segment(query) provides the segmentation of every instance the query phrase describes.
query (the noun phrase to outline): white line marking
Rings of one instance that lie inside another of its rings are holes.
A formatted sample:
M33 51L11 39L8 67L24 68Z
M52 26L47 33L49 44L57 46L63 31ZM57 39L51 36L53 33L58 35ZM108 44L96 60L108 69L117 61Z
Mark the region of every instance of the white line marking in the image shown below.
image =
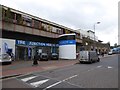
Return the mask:
M101 65L99 66L98 66L94 68L92 68L86 71L87 72L94 70L97 68L99 68L103 66Z
M72 76L61 81L65 81L73 78L78 76L79 75L76 75Z
M96 68L91 68L91 69L87 71L91 71L95 69Z
M63 82L61 81L58 82L53 84L49 86L42 90L45 90L52 87L57 85Z
M110 69L114 67L108 66L108 69Z
M49 86L42 90L45 90L49 88L53 87L65 81L73 78L78 76L79 75L76 75L69 77L63 80L53 84Z
M96 67L99 68L103 66L101 65L99 66Z
M20 80L22 80L22 81L26 82L32 79L38 77L36 76L31 76L33 77L28 77Z
M50 80L48 79L44 80L43 80L31 83L29 84L35 87L37 87Z

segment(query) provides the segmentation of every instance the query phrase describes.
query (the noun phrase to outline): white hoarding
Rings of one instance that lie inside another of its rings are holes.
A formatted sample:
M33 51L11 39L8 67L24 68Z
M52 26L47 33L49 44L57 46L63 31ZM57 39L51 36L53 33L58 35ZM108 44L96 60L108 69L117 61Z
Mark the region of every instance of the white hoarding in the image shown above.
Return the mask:
M60 35L59 38L59 58L62 59L76 59L76 42L75 38L76 34L62 34L64 35Z
M59 58L64 59L76 59L76 45L66 45L62 46L59 46Z

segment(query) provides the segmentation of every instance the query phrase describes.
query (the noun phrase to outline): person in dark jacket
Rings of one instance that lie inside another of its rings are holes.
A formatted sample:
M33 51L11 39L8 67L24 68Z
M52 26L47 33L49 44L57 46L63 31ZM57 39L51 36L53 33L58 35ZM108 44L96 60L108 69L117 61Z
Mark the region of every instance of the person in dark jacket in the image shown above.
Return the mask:
M104 52L103 51L101 55L102 55L103 58L104 56Z
M33 65L38 65L38 63L39 57L37 53L34 57L33 61Z

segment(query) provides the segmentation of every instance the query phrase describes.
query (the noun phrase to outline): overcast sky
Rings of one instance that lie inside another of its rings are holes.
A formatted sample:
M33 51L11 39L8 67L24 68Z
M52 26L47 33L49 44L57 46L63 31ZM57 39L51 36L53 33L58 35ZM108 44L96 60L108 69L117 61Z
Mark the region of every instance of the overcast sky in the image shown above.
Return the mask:
M1 0L0 3L3 5L19 10L33 15L59 24L76 30L77 29L89 30L93 30L94 27L93 27L96 22L101 22L98 26L98 24L95 25L96 29L96 35L97 35L99 40L101 40L105 43L110 42L112 46L113 45L116 43L118 43L118 1L120 0Z

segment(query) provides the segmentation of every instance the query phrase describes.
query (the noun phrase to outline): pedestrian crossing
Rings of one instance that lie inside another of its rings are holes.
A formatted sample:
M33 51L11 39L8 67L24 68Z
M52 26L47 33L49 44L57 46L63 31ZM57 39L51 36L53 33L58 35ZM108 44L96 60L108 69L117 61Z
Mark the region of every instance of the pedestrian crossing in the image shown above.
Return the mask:
M49 81L49 79L45 79L47 80L43 80L30 83L30 85L33 85L31 86L37 87L43 84L43 83L47 83L45 82Z
M41 88L45 90L49 88L58 88L59 86L59 88L63 87L68 88L68 87L77 88L74 86L72 86L65 82L58 80L43 76L31 74L28 75L17 77L18 80L26 84L27 85L31 86L33 88Z
M38 76L32 76L30 77L29 77L21 79L23 82L26 82L37 77Z
M29 75L21 76L17 78L19 80L27 84L32 87L37 88L45 88L52 84L57 83L55 82L59 82L56 80L47 78L43 76L39 76L31 74Z

